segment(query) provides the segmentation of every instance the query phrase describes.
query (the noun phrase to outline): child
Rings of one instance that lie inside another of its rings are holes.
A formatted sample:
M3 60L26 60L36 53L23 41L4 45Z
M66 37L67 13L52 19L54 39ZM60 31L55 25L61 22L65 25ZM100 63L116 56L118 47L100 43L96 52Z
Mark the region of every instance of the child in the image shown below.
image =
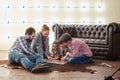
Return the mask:
M57 40L55 40L52 45L52 47L50 55L52 58L52 60L59 60L61 56L61 53L59 43Z

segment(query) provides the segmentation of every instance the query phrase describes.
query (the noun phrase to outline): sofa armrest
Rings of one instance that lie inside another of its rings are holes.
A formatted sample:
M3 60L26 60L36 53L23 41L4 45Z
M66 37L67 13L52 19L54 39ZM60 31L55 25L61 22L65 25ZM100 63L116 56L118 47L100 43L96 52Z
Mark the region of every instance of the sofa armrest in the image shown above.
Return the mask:
M120 24L113 22L109 24L108 27L113 27L113 30L111 30L115 33L120 33Z

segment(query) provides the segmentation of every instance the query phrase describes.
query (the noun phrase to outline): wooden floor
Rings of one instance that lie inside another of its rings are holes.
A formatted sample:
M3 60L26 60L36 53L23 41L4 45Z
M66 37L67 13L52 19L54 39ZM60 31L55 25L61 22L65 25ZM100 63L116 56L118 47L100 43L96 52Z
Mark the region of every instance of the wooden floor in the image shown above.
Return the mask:
M113 67L98 66L96 66L88 67L89 68L97 71L95 73L83 72L59 72L55 71L55 72L46 73L34 74L28 71L20 69L19 70L15 69L7 69L3 67L0 67L0 80L104 80L104 77L112 74L116 69L120 67L120 60L114 61L109 61L101 60L104 62L112 66ZM7 52L9 51L0 51L0 60L7 59ZM120 76L120 71L118 72L114 75L114 77L119 76Z

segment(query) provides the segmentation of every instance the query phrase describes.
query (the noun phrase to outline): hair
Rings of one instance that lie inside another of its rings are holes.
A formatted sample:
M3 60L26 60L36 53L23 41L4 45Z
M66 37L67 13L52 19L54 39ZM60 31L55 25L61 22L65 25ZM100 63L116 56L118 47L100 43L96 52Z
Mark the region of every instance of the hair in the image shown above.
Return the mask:
M49 31L50 30L48 26L45 24L42 26L41 32L45 31Z
M54 44L58 44L56 45L59 46L59 42L60 41L56 40L52 43Z
M31 35L31 34L36 32L34 28L30 27L26 29L25 34L25 35L29 34L27 35Z
M65 42L71 41L72 39L71 35L68 33L64 33L59 39L59 44L61 44Z

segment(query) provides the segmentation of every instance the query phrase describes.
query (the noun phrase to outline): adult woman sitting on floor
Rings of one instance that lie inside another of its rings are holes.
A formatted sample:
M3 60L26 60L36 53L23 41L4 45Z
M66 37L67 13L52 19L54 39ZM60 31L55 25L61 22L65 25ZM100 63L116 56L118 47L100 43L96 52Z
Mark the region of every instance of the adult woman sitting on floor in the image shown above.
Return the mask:
M49 51L49 36L48 38L49 34L49 30L50 31L49 27L45 24L42 26L42 28L41 32L38 32L33 40L31 45L32 49L33 50L38 53L38 54L43 56L45 58L50 59L52 58L48 55L50 54Z

